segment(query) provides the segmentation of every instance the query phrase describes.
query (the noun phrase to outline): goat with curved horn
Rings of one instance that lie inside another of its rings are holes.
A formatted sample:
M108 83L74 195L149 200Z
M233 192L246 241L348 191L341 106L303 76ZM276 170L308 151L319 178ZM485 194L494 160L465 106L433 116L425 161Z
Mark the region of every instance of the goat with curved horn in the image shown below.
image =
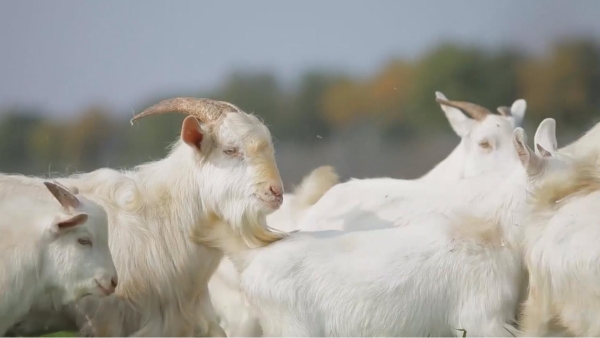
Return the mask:
M501 106L497 108L498 113L503 116L508 117L512 116L511 109L510 107L502 106Z
M227 102L208 99L201 99L189 97L180 97L171 99L164 100L147 109L133 117L130 121L133 125L133 121L134 121L147 116L176 112L194 116L204 122L216 121L223 113L230 112L243 112L239 108L234 105Z
M460 109L469 115L476 120L483 120L486 116L492 113L486 108L473 103L460 101L455 101L447 100L439 98L436 98L436 101L441 104Z

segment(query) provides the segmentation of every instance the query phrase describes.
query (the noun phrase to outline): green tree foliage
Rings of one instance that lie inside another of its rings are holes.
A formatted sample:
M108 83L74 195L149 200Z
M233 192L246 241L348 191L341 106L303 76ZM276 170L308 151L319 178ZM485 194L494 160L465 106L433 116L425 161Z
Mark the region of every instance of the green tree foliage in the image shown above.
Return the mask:
M108 153L113 146L111 142L113 138L112 132L114 128L107 111L99 107L92 107L82 113L79 119L68 125L64 129L63 136L64 134L63 144L64 150L61 157L68 163L72 164L74 170L81 171L88 171L106 165L109 157Z
M9 112L0 119L0 135L1 139L0 146L0 162L3 172L17 172L30 173L38 171L40 168L33 168L34 159L30 141L34 135L33 131L37 125L41 123L41 118L37 115L30 111L19 111L15 110Z
M56 171L60 172L65 170L68 162L63 156L65 149L63 141L64 137L64 125L57 124L47 120L43 120L33 126L28 140L29 150L29 154L31 158L30 166L37 169L32 172L46 172L48 173Z
M328 122L325 117L323 101L323 93L336 82L336 75L314 71L310 71L302 76L297 90L294 94L289 102L288 107L289 117L284 118L282 122L282 128L286 133L278 136L279 139L293 139L305 141L316 140L316 136L325 137L329 135L331 126Z
M273 132L277 134L283 134L282 126L285 126L285 121L289 114L286 110L284 93L282 91L274 75L267 73L249 73L235 72L225 82L223 86L215 93L214 98L227 101L234 103L249 113L254 113L261 117Z
M519 70L519 90L527 100L533 114L538 121L548 116L556 118L558 122L569 127L579 127L589 125L590 121L596 121L600 115L600 50L598 45L588 41L570 41L557 44L551 54L541 59L530 59L523 63Z
M391 127L391 133L398 127L408 127L420 130L432 128L448 128L447 123L434 98L435 91L442 91L448 98L476 102L492 109L501 105L507 105L515 100L516 68L519 58L513 51L504 51L497 53L484 52L473 48L463 48L452 45L443 45L428 53L413 66L414 74L408 90L411 94L405 101L404 110L405 120L398 120Z

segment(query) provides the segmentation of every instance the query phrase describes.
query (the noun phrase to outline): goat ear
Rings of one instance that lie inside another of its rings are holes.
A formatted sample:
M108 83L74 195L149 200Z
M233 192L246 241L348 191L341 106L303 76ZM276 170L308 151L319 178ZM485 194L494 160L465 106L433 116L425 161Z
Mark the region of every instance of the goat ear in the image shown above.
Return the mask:
M59 182L53 181L55 182L44 182L44 184L47 188L58 201L65 209L73 208L74 209L80 206L80 202L76 196L67 189L58 183Z
M541 170L544 164L543 159L536 154L526 143L526 136L524 131L520 126L514 130L513 135L513 143L519 159L524 167L527 171L528 175L532 176L538 174Z
M526 112L527 106L526 101L523 99L518 99L512 104L511 109L511 114L514 119L516 127L520 126L524 118Z
M456 108L440 104L440 105L446 116L452 128L458 136L462 138L466 136L470 133L474 126L476 122L472 119L469 118L458 109ZM439 91L435 93L437 98L447 100L444 94Z
M543 157L547 157L551 156L557 152L556 127L556 121L551 118L547 118L542 121L539 126L534 137L535 150L537 155Z
M52 227L53 231L59 233L62 231L69 230L74 228L85 223L89 218L87 214L83 213L81 213L74 215L64 215L58 218L55 222Z
M204 139L204 135L202 130L201 125L197 118L193 116L189 116L184 119L182 126L181 134L181 138L184 142L190 146L195 148L200 151L202 148L202 142Z

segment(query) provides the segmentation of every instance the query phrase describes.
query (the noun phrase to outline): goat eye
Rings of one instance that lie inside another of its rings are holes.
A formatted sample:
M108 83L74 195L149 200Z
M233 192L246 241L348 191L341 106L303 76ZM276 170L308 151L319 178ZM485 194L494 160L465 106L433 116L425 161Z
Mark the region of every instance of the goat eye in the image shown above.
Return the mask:
M81 238L79 239L78 240L79 244L83 245L87 245L91 246L92 244L91 240L88 238Z
M479 146L484 149L489 149L491 148L491 144L487 141L481 141L480 143L479 141Z
M231 149L227 149L223 151L226 155L233 156L238 154L238 149L236 148L229 148Z

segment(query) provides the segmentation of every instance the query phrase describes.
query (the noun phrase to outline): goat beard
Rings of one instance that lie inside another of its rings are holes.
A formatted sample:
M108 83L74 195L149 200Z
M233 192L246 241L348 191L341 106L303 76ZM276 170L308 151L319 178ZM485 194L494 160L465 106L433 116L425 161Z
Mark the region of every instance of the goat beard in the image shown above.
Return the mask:
M201 227L194 229L191 238L195 243L205 245L212 248L216 248L228 255L266 246L287 237L287 233L278 231L267 226L266 221L266 213L262 212L252 212L246 211L238 214L234 219L227 220L213 212L207 217L207 221Z

